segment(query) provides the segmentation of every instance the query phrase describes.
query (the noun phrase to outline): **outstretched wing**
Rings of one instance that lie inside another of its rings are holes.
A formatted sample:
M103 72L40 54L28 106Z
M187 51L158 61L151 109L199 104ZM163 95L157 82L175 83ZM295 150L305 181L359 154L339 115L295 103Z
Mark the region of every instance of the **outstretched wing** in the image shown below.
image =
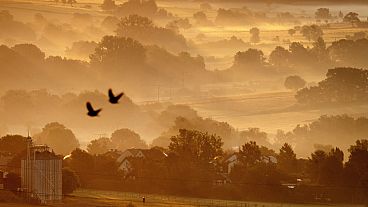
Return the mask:
M118 99L120 99L124 94L125 93L121 93L115 97Z
M113 95L112 89L109 89L108 92L109 98L111 99L115 98L114 93Z
M90 102L88 102L87 101L86 106L89 112L90 111L94 111L94 110Z

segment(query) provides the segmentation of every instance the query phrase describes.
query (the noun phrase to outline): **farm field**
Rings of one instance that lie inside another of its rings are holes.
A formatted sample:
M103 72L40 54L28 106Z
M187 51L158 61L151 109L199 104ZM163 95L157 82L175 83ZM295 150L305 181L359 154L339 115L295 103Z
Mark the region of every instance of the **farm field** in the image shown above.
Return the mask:
M198 111L200 115L222 121L227 122L239 130L243 130L252 127L258 127L270 134L274 134L278 129L287 130L291 130L296 127L297 124L306 124L317 119L322 115L330 115L347 114L354 117L367 116L368 105L363 105L334 107L315 109L305 109L295 108L296 101L293 92L276 92L251 94L240 96L186 103Z
M237 201L227 200L205 199L198 198L180 197L166 195L144 194L132 193L109 191L103 191L84 189L80 189L73 194L74 196L79 197L89 198L108 201L107 200L122 202L133 202L136 206L171 206L175 207L184 206L210 206L217 207L215 206L242 207L254 207L258 206L267 207L289 207L293 206L298 207L321 207L327 205L303 204L270 203L256 202L251 202ZM146 197L146 204L144 205L142 203L142 197ZM342 206L351 207L355 205L340 205Z
M180 197L166 195L144 194L125 192L108 191L84 189L79 189L70 196L64 199L63 203L51 205L56 207L60 206L73 207L112 207L125 206L131 203L137 207L149 206L166 207L200 207L198 206L209 207L280 207L322 207L326 206L337 207L360 207L360 205L338 204L301 204L279 203L256 202L244 201L223 200ZM0 207L32 207L33 205L14 203L0 203ZM142 197L146 197L146 202L142 204Z

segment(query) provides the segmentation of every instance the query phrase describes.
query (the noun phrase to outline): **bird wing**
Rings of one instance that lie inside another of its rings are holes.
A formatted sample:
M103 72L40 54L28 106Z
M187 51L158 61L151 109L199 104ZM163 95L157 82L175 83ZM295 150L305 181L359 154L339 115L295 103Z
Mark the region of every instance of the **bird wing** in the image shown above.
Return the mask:
M118 99L120 99L124 94L125 93L121 93L115 97Z
M111 98L115 98L114 94L113 93L111 88L110 90L109 88L108 93L110 100Z
M94 111L94 110L90 102L88 102L87 101L86 106L89 112L90 111Z

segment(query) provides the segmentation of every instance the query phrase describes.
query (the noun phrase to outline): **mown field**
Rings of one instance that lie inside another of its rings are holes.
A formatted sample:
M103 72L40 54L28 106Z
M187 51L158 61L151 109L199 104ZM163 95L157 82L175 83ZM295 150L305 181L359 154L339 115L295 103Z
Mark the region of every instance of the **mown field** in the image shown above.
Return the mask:
M194 198L182 197L163 195L145 194L135 193L119 192L109 191L102 191L85 189L81 189L72 194L76 197L70 197L65 200L65 206L77 206L72 203L78 203L84 206L89 206L91 201L92 206L124 206L131 203L138 207L143 206L158 206L183 207L201 206L216 207L221 207L281 207L313 207L336 206L352 207L356 205L351 205L343 204L345 205L319 204L298 204L276 203L271 203L236 201L226 200L206 199ZM142 201L142 197L146 197L146 201L144 204Z
M200 207L198 206L207 207L322 207L326 206L347 207L357 207L360 205L340 204L301 204L279 203L253 202L249 201L239 201L225 200L207 199L183 197L180 197L165 195L143 194L122 192L81 189L71 195L65 198L62 203L49 206L82 207L120 207L128 205L130 203L137 207L147 206L164 207ZM0 203L0 207L30 207L35 205L33 205L14 203ZM146 197L146 202L142 203L142 197Z

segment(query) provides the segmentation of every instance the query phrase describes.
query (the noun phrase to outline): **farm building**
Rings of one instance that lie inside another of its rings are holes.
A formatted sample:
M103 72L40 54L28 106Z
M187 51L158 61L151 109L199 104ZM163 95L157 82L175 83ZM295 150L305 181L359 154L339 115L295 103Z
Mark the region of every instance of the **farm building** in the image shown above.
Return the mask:
M21 186L22 190L25 194L29 200L36 200L41 203L44 204L60 202L62 198L62 161L60 158L56 157L54 153L50 151L48 147L44 145L33 145L30 140L27 149L27 158L21 161Z

